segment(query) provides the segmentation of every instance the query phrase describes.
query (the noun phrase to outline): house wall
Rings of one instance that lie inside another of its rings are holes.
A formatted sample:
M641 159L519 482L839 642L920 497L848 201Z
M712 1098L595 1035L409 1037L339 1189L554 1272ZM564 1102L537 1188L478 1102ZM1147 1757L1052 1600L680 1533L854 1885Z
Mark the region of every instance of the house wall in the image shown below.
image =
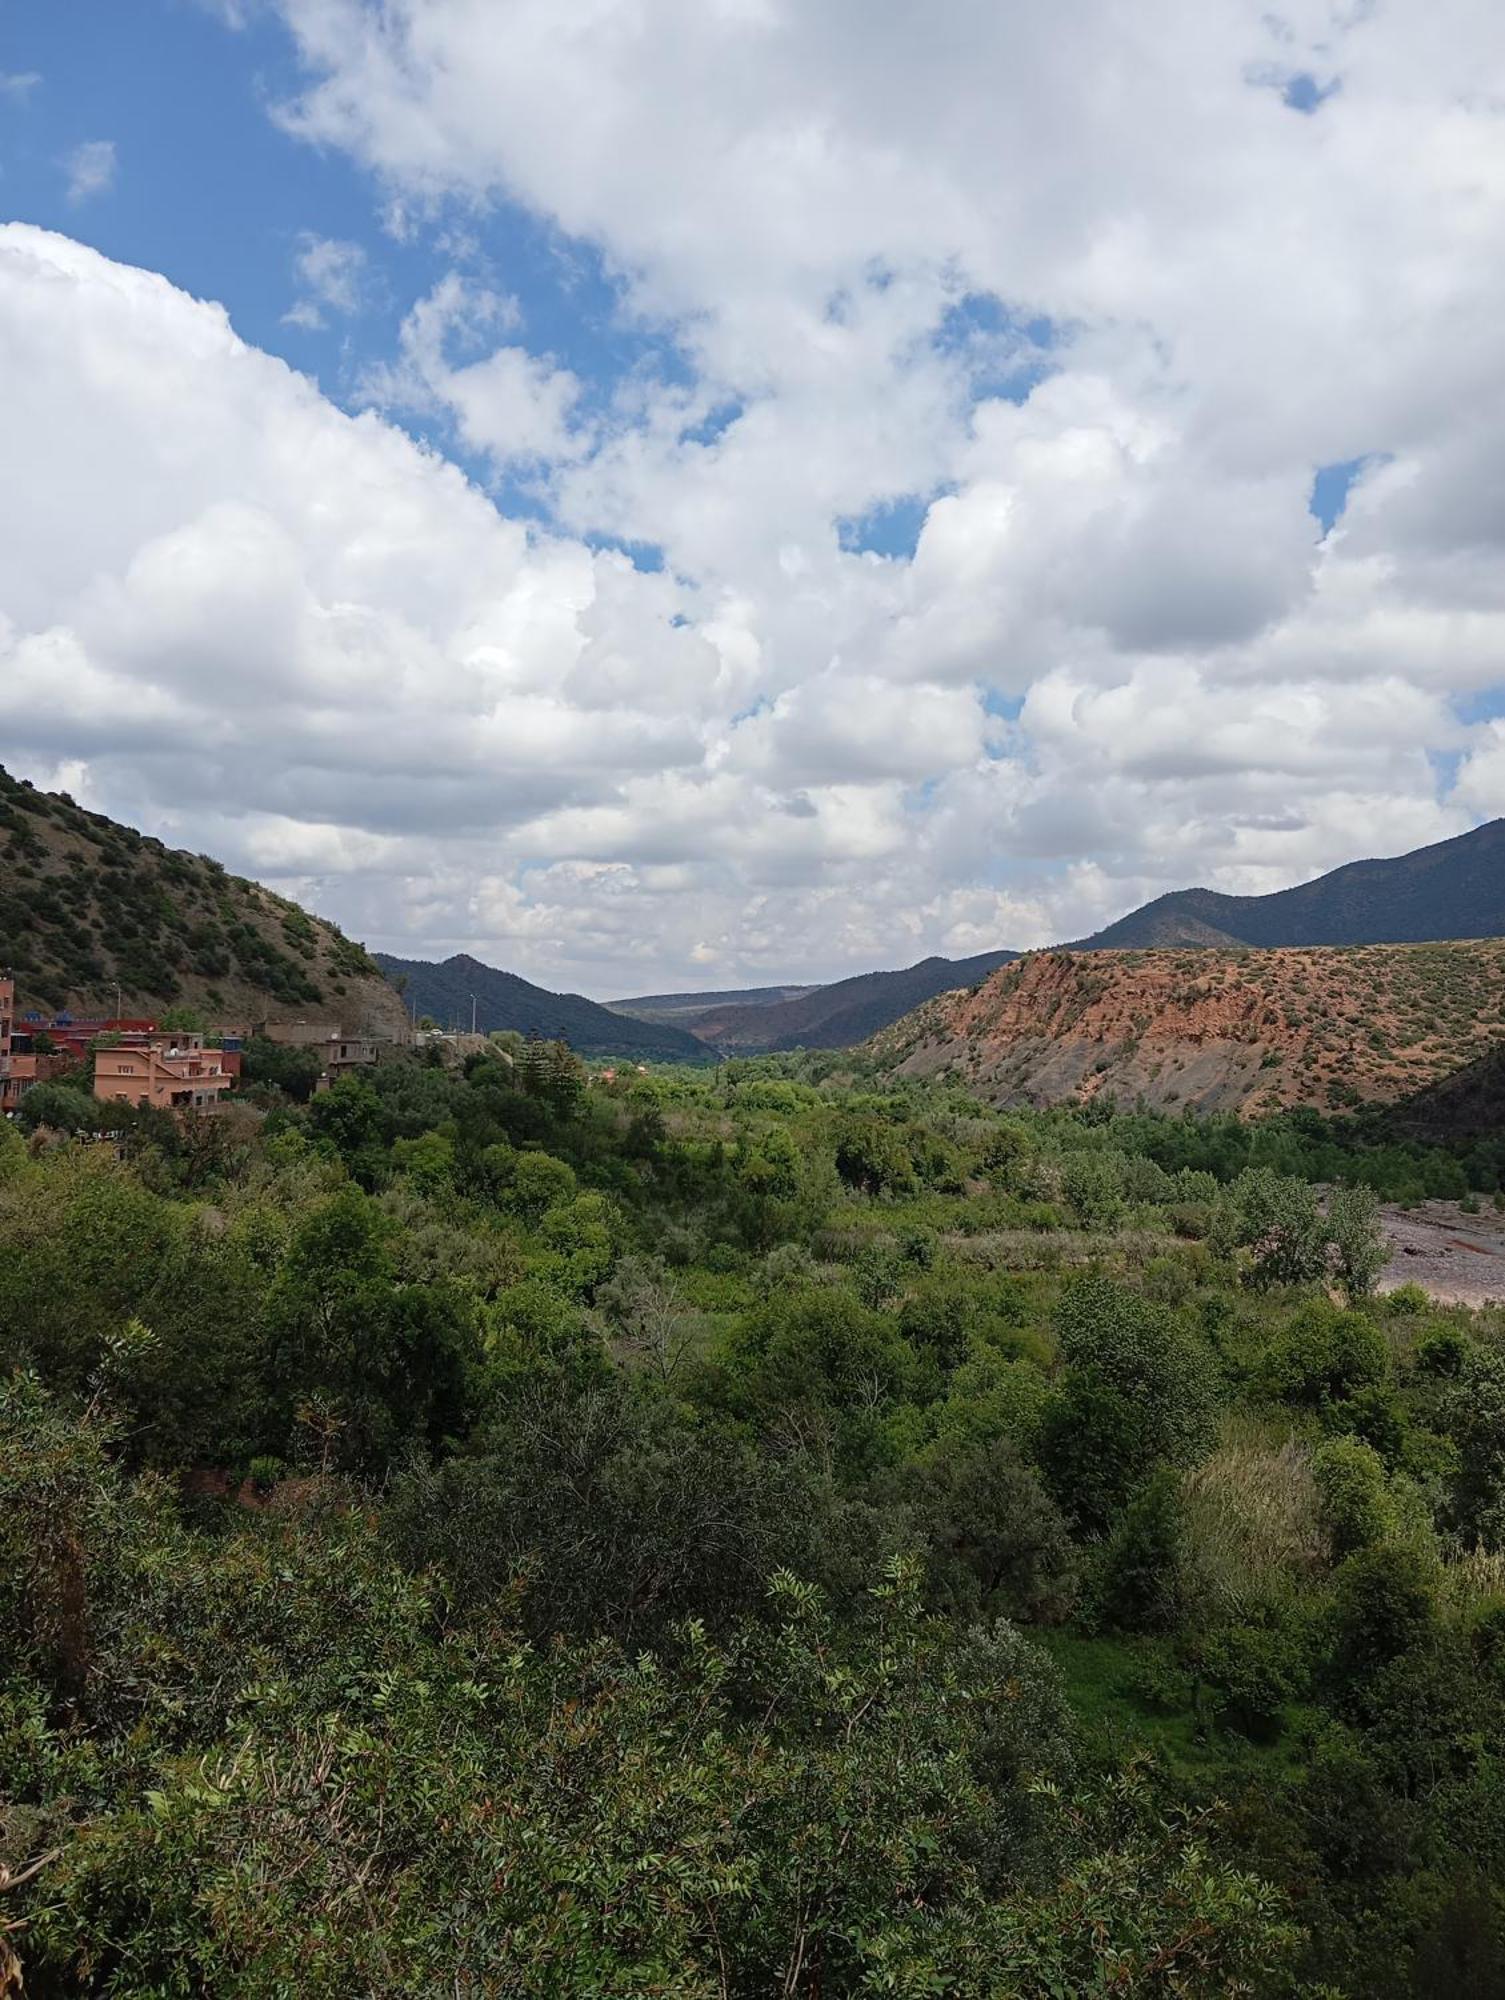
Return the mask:
M217 1052L186 1052L180 1056L165 1056L150 1048L115 1047L96 1051L94 1095L103 1101L174 1110L186 1108L211 1108L232 1081L222 1068Z

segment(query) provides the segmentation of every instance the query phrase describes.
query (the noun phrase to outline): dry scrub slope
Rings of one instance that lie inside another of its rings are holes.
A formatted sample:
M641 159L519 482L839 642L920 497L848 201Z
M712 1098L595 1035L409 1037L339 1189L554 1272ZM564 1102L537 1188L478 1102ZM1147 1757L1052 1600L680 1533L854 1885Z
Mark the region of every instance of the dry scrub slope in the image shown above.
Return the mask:
M1038 953L1004 967L973 990L942 995L878 1034L868 1046L884 1068L908 1077L952 1074L1000 1104L1052 1104L1110 1093L1119 1100L1255 1114L1300 1104L1324 1110L1399 1099L1461 1069L1505 1037L1505 940L1295 950L1185 949Z

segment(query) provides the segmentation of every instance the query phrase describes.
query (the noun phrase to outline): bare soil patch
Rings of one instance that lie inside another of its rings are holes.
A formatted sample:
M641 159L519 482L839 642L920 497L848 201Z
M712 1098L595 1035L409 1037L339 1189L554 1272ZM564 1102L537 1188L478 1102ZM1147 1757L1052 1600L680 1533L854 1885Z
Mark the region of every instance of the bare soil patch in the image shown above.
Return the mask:
M1410 1209L1386 1204L1381 1213L1391 1255L1376 1288L1383 1294L1406 1284L1418 1285L1437 1301L1475 1306L1505 1300L1505 1216L1491 1209L1472 1216L1464 1212L1456 1202L1429 1201Z

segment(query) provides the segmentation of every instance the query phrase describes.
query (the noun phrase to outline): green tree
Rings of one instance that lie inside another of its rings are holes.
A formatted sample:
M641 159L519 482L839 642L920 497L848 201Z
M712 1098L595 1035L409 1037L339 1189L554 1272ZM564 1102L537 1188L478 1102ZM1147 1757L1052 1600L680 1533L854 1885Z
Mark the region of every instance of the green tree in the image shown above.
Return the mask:
M914 1522L927 1550L927 1592L932 1602L958 1616L993 1618L1001 1616L1050 1621L1064 1616L1075 1595L1076 1558L1063 1515L1044 1489L1036 1472L1024 1464L1010 1441L997 1440L969 1451L940 1450L910 1480Z
M504 1188L503 1199L506 1206L531 1224L537 1224L549 1210L562 1207L574 1199L577 1185L575 1174L568 1164L545 1153L532 1152L515 1154L510 1179Z
M263 1085L275 1088L296 1103L306 1103L313 1096L323 1066L319 1052L312 1048L277 1043L265 1037L256 1036L248 1041L243 1052L242 1076L245 1086Z
M73 1085L61 1082L35 1083L21 1098L16 1114L17 1123L26 1131L34 1131L44 1127L70 1134L99 1129L111 1116L110 1109L101 1105L94 1097Z
M1262 1360L1262 1376L1271 1393L1289 1401L1318 1405L1354 1396L1365 1389L1382 1385L1388 1372L1388 1356L1383 1337L1372 1323L1358 1312L1341 1310L1323 1298L1304 1303L1283 1331L1272 1340Z
M1225 1247L1245 1247L1251 1252L1247 1281L1256 1288L1310 1283L1325 1275L1328 1259L1326 1223L1313 1188L1263 1166L1242 1173L1229 1191L1215 1221L1214 1240Z
M1342 1693L1350 1681L1367 1678L1416 1648L1427 1646L1436 1635L1437 1609L1432 1571L1419 1551L1398 1543L1363 1549L1348 1558L1336 1573L1333 1615L1334 1635L1332 1666Z
M1457 1453L1450 1512L1456 1529L1468 1542L1481 1541L1490 1548L1505 1547L1505 1355L1494 1349L1474 1349L1468 1353L1439 1409L1438 1422Z
M1359 1186L1336 1187L1328 1198L1325 1222L1336 1274L1351 1301L1369 1296L1388 1258L1388 1247L1380 1219L1378 1198L1370 1188Z
M1191 1466L1209 1449L1216 1427L1217 1385L1206 1351L1180 1330L1167 1311L1106 1278L1081 1279L1066 1292L1057 1313L1058 1336L1067 1367L1064 1383L1045 1413L1040 1444L1041 1461L1057 1501L1088 1529L1101 1532L1159 1465Z
M170 1033L179 1033L203 1035L208 1033L209 1022L200 1010L187 1004L179 1003L164 1010L158 1018L158 1027Z
M842 1182L856 1191L872 1195L910 1193L918 1184L913 1164L899 1129L877 1117L850 1117L842 1121L835 1142L835 1168Z
M1313 1472L1322 1503L1324 1519L1335 1555L1340 1559L1384 1540L1397 1528L1396 1510L1388 1488L1384 1462L1375 1448L1353 1437L1338 1437L1324 1442L1313 1455Z
M1110 1629L1150 1633L1173 1632L1187 1612L1190 1587L1186 1514L1181 1494L1181 1474L1169 1467L1162 1467L1127 1505L1100 1554L1092 1594L1092 1609L1097 1622Z
M395 1281L390 1248L390 1226L370 1198L347 1186L315 1210L299 1228L268 1295L268 1389L280 1414L282 1438L274 1447L290 1458L300 1446L323 1466L380 1469L408 1443L434 1447L465 1429L482 1349L475 1306L455 1284L400 1285Z

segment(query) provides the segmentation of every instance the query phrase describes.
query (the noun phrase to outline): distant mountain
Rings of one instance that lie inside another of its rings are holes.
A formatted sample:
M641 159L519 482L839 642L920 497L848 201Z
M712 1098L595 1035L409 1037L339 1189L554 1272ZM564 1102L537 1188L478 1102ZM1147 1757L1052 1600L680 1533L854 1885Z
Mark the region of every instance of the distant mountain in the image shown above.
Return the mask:
M0 771L0 969L14 973L19 1011L154 1015L175 1004L199 1007L215 1025L248 1025L301 1018L327 1020L350 1032L400 1036L406 1031L403 1011L366 951L334 927L255 882L229 874L216 860L179 850Z
M684 1017L681 1024L706 1043L724 1052L741 1054L852 1047L938 993L972 986L1018 955L1005 949L954 961L934 956L902 970L862 974L809 991L798 998L770 1004L723 1004L698 1015Z
M693 1036L671 1025L648 1023L617 1014L580 995L554 993L461 953L437 964L376 953L376 963L418 1016L428 1015L444 1026L470 1027L473 995L477 1031L508 1030L565 1041L581 1055L705 1062L709 1051Z
M810 985L793 984L749 989L654 995L602 1002L609 1011L646 1021L683 1023L687 1018L732 1005L754 1007L767 1006L802 997L818 989Z
M1496 819L1463 835L1390 859L1356 861L1300 886L1262 896L1230 896L1200 888L1171 892L1145 905L1070 948L1086 950L1242 944L1264 947L1368 944L1505 936L1505 819Z
M1297 1105L1327 1110L1413 1099L1413 1123L1458 1124L1457 1099L1499 1073L1485 1059L1505 1045L1505 941L1467 940L1426 944L1268 950L1183 947L1098 953L1060 949L1031 955L998 971L974 993L942 995L889 1027L869 1044L881 1071L902 1076L953 1075L985 1099L1005 1104L1051 1105L1111 1096L1121 1103L1253 1114ZM1429 1104L1414 1093L1454 1078Z

